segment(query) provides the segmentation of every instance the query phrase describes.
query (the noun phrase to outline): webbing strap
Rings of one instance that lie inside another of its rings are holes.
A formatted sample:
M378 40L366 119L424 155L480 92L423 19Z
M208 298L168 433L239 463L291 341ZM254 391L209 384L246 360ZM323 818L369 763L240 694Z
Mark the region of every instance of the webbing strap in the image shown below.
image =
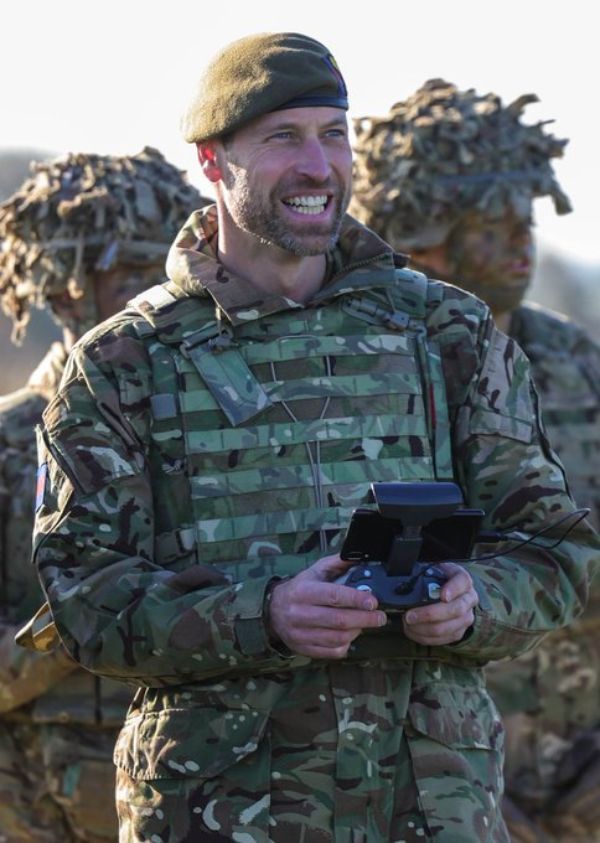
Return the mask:
M417 345L422 371L425 389L423 394L426 411L428 432L431 444L435 476L437 480L454 480L451 443L451 433L444 376L439 343L420 335L417 339Z
M161 562L170 562L180 557L194 552L197 544L196 537L196 530L192 527L187 528L181 528L168 532L163 533L155 537L155 552L157 559Z
M272 404L271 400L248 366L239 350L234 347L223 350L216 351L210 342L193 345L183 341L182 352L194 365L213 397L232 425L236 427L252 418Z

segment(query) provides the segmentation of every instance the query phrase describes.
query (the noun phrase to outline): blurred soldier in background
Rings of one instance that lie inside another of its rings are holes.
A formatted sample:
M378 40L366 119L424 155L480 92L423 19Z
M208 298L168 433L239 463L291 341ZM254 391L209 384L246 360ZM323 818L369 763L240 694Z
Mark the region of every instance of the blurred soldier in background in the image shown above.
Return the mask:
M531 360L533 377L542 398L543 416L552 444L564 462L572 495L580 506L589 507L595 527L600 521L600 348L579 327L562 316L522 300L530 280L533 260L532 209L534 197L550 196L559 215L572 210L556 180L550 159L561 156L566 142L544 132L544 123L525 125L520 120L524 107L538 98L527 94L506 107L493 93L481 97L473 89L462 92L442 79L431 80L404 102L395 103L387 117L356 120L355 190L350 212L396 248L410 254L412 264L429 275L458 284L488 302L499 326L519 343ZM514 841L600 841L600 636L600 589L596 586L584 618L570 629L551 634L538 650L513 662L495 664L488 672L488 684L506 720L507 742L505 815Z
M13 338L17 343L23 338L32 305L49 305L63 332L63 343L55 342L23 388L0 399L0 843L87 841L117 840L112 750L131 695L125 684L100 680L75 665L62 648L48 653L34 653L15 645L14 634L43 601L35 569L30 562L36 463L34 426L57 389L69 349L83 333L117 311L144 288L163 281L163 264L171 241L191 211L206 203L181 173L155 149L147 148L132 158L76 154L35 166L33 175L0 208L0 302L14 324Z

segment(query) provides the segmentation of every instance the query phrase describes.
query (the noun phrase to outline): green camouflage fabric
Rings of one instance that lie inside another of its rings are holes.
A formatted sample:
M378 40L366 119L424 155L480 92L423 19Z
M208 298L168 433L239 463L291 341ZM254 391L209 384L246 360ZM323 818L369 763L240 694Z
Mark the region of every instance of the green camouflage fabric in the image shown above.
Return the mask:
M460 222L474 213L487 221L511 213L528 220L535 197L551 195L558 213L570 211L569 203L557 184L551 160L561 156L566 143L545 132L544 123L528 126L520 122L524 107L538 98L526 94L505 108L495 95L480 96L472 89L462 92L444 80L430 80L410 98L393 106L387 117L357 120L356 180L353 209L358 217L399 249L425 249L443 244L450 250L455 232L462 249ZM500 663L487 670L490 686L507 726L507 796L504 811L514 841L588 841L600 839L599 784L600 667L597 631L600 605L596 579L584 617L562 632L550 635L541 648L509 663ZM510 285L482 288L475 277L456 278L457 282L503 312L513 311L510 332L531 361L532 376L542 400L544 422L552 445L566 468L571 493L578 504L591 509L590 524L600 527L600 348L573 323L534 305L514 306L523 292Z
M166 160L157 149L146 147L134 156L115 156L75 153L47 162L32 164L33 173L14 194L0 205L0 305L14 323L13 340L19 344L24 335L32 306L44 307L48 298L66 292L74 299L84 297L89 279L118 265L144 266L163 262L173 238L191 211L208 203L188 181L186 175ZM74 332L77 337L99 322L92 296L84 298L87 312L84 325L79 321Z
M586 843L600 840L600 809L597 796L600 786L600 649L598 644L600 627L600 582L597 577L592 584L589 602L583 617L567 628L547 636L541 647L509 664L497 663L488 670L488 685L504 716L507 736L506 788L511 804L506 815L514 841L580 841ZM600 519L600 347L570 320L532 304L524 304L513 313L509 332L529 357L533 376L542 401L544 419L550 440L566 468L570 489L578 505L591 508L590 521L598 529Z
M597 531L600 527L600 346L582 329L566 317L548 310L534 303L526 302L513 312L508 333L518 343L529 359L534 382L541 399L544 421L551 443L565 467L571 493L577 504L590 509L590 521Z
M63 344L55 342L24 388L0 399L0 529L1 543L0 658L0 840L12 843L83 841L105 841L117 840L117 822L114 806L114 772L111 752L131 698L131 692L121 684L99 679L78 666L62 647L49 653L36 653L15 645L14 636L23 623L38 607L43 598L36 570L31 563L31 536L35 496L36 448L34 428L41 420L42 412L57 390L67 357Z
M0 734L0 828L10 841L30 840L35 833L42 840L108 841L117 839L112 750L132 694L123 684L100 679L79 668L62 647L50 653L32 653L16 645L14 635L44 599L35 569L30 562L35 493L36 443L34 429L58 387L67 356L64 346L56 343L23 389L0 399ZM99 320L95 293L113 268L123 272L122 286L134 292L164 276L158 266L163 263L171 240L192 209L206 203L180 170L169 164L159 152L148 147L136 156L108 156L73 154L35 167L34 175L0 207L0 301L15 325L16 340L23 336L31 305L44 305L66 292L72 300L83 297L83 315L71 312L61 300L60 323L77 337Z
M490 218L499 217L510 209L519 217L530 217L533 197L550 196L558 213L563 215L571 210L570 202L556 181L550 159L562 156L566 141L545 132L546 121L527 126L520 121L526 105L539 101L535 94L524 94L506 106L496 94L479 95L473 88L462 92L454 85L441 79L431 79L404 101L395 103L386 117L363 117L355 120L355 170L350 213L397 248L408 251L437 245L445 241L452 227L465 211L477 211Z
M35 520L34 555L61 638L74 657L90 670L139 687L115 751L121 841L336 841L509 841L501 814L503 729L483 681L482 666L491 659L530 650L548 631L569 624L585 605L589 569L598 559L598 538L584 522L574 525L574 504L566 492L563 473L541 430L526 359L514 342L495 330L487 306L465 292L402 269L388 245L347 217L323 287L305 306L259 291L215 261L216 210L193 214L170 251L169 283L139 296L133 307L85 336L70 356L59 394L46 410L40 444L43 497ZM300 657L272 648L265 625L263 602L269 584L338 549L352 509L366 501L371 480L430 479L445 475L448 445L467 504L486 509L485 529L544 534L518 551L509 539L469 567L481 601L471 633L458 644L433 649L415 644L395 624L357 639L347 659L336 663Z
M42 412L55 393L68 355L61 343L54 343L24 388L0 398L0 533L1 539L0 572L1 598L0 609L0 714L15 709L37 696L75 667L74 663L60 651L46 659L15 645L14 636L23 621L39 607L41 600L39 581L31 562L31 539L37 457L34 428L41 420Z

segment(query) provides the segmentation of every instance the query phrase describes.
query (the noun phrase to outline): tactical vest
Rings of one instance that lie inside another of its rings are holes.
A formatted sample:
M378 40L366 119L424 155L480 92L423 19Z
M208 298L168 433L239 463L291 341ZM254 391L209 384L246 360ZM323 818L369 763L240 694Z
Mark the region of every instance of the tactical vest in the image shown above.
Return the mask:
M133 324L146 345L152 368L150 471L155 492L155 562L176 571L196 562L213 565L229 582L265 575L292 575L325 554L336 552L353 509L367 500L371 481L453 479L449 419L439 347L427 338L424 321L428 297L440 290L419 273L396 269L396 284L386 293L374 289L339 296L323 305L259 316L249 313L243 324L225 327L216 317L212 299L185 296L173 285L152 288L136 297L131 307L145 318Z

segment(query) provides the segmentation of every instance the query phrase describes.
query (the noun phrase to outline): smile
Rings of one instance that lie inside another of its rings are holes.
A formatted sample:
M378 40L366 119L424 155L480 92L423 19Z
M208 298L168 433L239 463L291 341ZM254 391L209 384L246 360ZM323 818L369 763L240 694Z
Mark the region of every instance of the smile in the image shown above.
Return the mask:
M292 208L296 212L308 215L317 215L323 213L328 203L328 196L324 195L312 196L314 195L308 195L304 196L297 196L283 200L284 204Z

